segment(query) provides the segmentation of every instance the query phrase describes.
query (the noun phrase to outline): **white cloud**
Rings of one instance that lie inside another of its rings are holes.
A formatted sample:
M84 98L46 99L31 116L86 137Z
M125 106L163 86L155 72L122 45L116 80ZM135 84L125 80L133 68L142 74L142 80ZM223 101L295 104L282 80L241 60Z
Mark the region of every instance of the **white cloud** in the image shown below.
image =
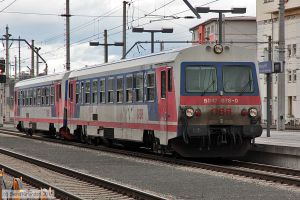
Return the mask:
M49 66L50 72L64 70L65 60L65 23L64 18L58 15L65 13L65 0L19 0L10 7L4 11L9 12L56 14L56 16L16 14L1 13L0 22L1 25L0 30L4 35L6 24L8 24L13 38L20 36L28 41L35 40L37 45L42 47L40 52L47 61ZM122 4L123 0L85 0L83 1L77 0L70 1L71 13L76 16L71 17L71 27L72 31L71 40L72 45L71 50L71 66L75 68L103 62L103 47L88 47L88 41L98 41L102 42L102 33L104 29L109 29L109 42L116 42L121 41L122 37L121 32L122 28L111 29L122 24ZM164 4L172 0L135 0L133 4L129 7L128 16L129 21L157 9L153 14L162 15L172 15L188 9L182 0L176 0L164 8L158 9ZM174 27L174 34L156 34L154 38L162 40L191 40L191 35L189 32L189 28L211 17L217 16L213 14L201 14L202 19L186 20L182 19L169 21L160 21L144 25L145 28L150 29L152 28L159 29L163 27ZM218 9L220 8L225 9L233 7L247 7L247 15L255 16L255 0L221 0L209 5L212 8ZM150 34L142 34L132 33L129 29L127 37L128 38L127 49L131 47L135 41L150 41ZM23 44L22 53L22 64L24 68L31 65L30 57L32 52ZM109 47L109 61L119 59L122 51L120 47ZM135 47L129 56L136 56L150 52L150 45L143 45L146 50L140 47L140 54ZM81 17L75 15L99 16L109 11L114 11L111 15L115 17L96 19L89 17ZM11 60L13 60L14 55L18 55L17 43L15 41L11 47ZM150 18L138 20L128 26L136 26L150 22ZM199 6L212 0L201 1L197 0L189 0L193 6ZM176 16L181 16L194 15L189 11ZM166 49L174 47L183 46L181 45L166 45ZM7 5L0 2L0 9ZM0 57L4 57L4 51L2 51Z

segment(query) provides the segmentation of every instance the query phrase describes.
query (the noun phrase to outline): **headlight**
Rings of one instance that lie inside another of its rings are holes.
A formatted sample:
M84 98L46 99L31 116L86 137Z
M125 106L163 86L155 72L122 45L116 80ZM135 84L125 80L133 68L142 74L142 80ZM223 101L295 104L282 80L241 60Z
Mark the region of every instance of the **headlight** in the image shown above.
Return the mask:
M189 118L193 117L194 113L194 112L193 108L187 108L185 114L186 112L186 116Z
M255 108L251 108L250 107L249 112L250 117L256 117L258 113L257 109Z

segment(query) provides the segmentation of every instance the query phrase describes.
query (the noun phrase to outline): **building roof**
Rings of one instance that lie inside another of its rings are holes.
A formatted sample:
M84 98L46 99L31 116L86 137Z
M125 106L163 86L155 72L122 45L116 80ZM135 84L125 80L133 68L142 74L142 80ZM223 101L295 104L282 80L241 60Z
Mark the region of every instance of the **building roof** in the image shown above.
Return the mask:
M256 21L256 17L250 16L238 16L234 17L225 17L224 21ZM189 29L191 31L195 30L196 29L200 26L202 25L206 25L219 20L217 19L219 18L211 18L207 20Z

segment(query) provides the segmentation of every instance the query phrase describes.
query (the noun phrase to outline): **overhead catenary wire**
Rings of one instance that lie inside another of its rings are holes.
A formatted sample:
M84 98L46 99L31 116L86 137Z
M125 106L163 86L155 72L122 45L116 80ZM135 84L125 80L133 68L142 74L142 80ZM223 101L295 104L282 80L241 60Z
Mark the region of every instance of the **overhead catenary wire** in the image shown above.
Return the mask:
M13 1L2 9L1 8L0 13L4 11L15 3L17 0L13 0Z

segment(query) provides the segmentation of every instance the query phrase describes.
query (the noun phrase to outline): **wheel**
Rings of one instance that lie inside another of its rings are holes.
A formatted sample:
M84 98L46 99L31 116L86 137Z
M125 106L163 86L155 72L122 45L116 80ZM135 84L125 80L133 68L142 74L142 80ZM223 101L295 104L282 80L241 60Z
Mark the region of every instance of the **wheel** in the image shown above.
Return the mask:
M86 143L87 142L87 138L86 135L81 132L80 137L80 142L82 143Z
M101 141L102 140L98 137L96 137L94 141L95 146L96 146L100 145Z
M28 135L31 136L33 135L33 131L30 127L27 131Z

